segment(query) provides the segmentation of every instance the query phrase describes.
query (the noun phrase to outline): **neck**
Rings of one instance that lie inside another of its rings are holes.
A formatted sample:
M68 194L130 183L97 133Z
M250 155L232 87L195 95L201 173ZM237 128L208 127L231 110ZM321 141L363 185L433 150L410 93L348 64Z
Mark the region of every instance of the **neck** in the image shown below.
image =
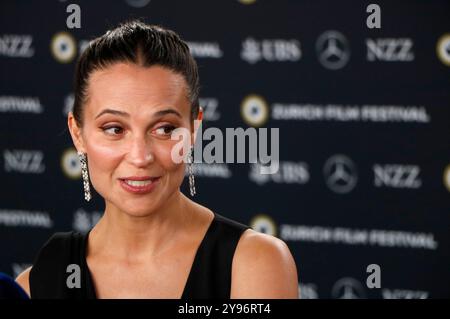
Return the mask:
M130 262L138 262L158 255L170 247L180 234L180 229L184 229L189 222L191 211L188 207L189 201L180 191L177 191L167 200L165 205L157 210L142 217L135 217L120 211L116 206L106 204L105 213L98 223L91 232L89 237L94 239L89 242L95 242L99 244L92 247L93 252L103 255L107 258L117 258Z

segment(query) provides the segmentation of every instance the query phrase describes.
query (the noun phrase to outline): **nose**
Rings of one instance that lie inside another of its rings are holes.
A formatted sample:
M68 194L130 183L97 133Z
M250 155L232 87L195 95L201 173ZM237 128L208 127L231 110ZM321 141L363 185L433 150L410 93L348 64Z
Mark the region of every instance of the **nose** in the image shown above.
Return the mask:
M150 139L147 141L144 137L136 136L133 140L129 151L128 158L130 163L137 167L147 167L150 163L154 162L154 156L152 152L152 147Z

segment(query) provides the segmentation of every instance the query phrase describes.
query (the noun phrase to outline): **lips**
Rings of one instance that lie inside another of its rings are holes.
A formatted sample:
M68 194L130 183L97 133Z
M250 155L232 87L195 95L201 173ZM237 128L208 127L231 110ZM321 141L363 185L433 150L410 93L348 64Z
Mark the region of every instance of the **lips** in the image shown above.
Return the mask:
M160 177L144 176L132 176L128 177L120 178L122 180L130 180L139 181L150 180L159 178Z
M140 176L132 176L134 177L121 178L119 181L123 189L131 193L136 194L144 194L149 193L154 190L154 189L159 183L160 177Z

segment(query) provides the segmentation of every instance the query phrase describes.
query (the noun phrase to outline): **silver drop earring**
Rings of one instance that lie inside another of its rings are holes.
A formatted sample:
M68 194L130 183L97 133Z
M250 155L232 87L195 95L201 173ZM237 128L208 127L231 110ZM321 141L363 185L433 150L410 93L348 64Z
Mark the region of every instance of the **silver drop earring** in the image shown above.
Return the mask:
M190 195L193 197L196 193L194 176L193 169L193 161L194 163L192 152L193 154L193 147L191 147L188 157L188 167L189 181Z
M89 182L88 172L87 165L87 158L85 153L79 152L78 153L81 166L81 170L84 188L84 193L85 199L88 203L90 201L91 197Z

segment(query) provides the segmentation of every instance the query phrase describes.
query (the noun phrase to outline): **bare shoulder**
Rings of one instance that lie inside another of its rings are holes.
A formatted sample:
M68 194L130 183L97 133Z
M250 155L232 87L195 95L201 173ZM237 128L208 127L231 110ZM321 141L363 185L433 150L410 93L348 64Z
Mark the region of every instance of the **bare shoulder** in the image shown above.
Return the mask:
M297 268L293 257L286 243L280 239L273 236L257 232L251 229L247 229L242 235L238 243L233 260L231 298L274 298L278 299L287 298L293 299L298 297L298 281Z
M29 275L32 268L31 266L30 266L20 274L18 276L15 280L26 292L28 295L29 296L30 296L29 279Z

